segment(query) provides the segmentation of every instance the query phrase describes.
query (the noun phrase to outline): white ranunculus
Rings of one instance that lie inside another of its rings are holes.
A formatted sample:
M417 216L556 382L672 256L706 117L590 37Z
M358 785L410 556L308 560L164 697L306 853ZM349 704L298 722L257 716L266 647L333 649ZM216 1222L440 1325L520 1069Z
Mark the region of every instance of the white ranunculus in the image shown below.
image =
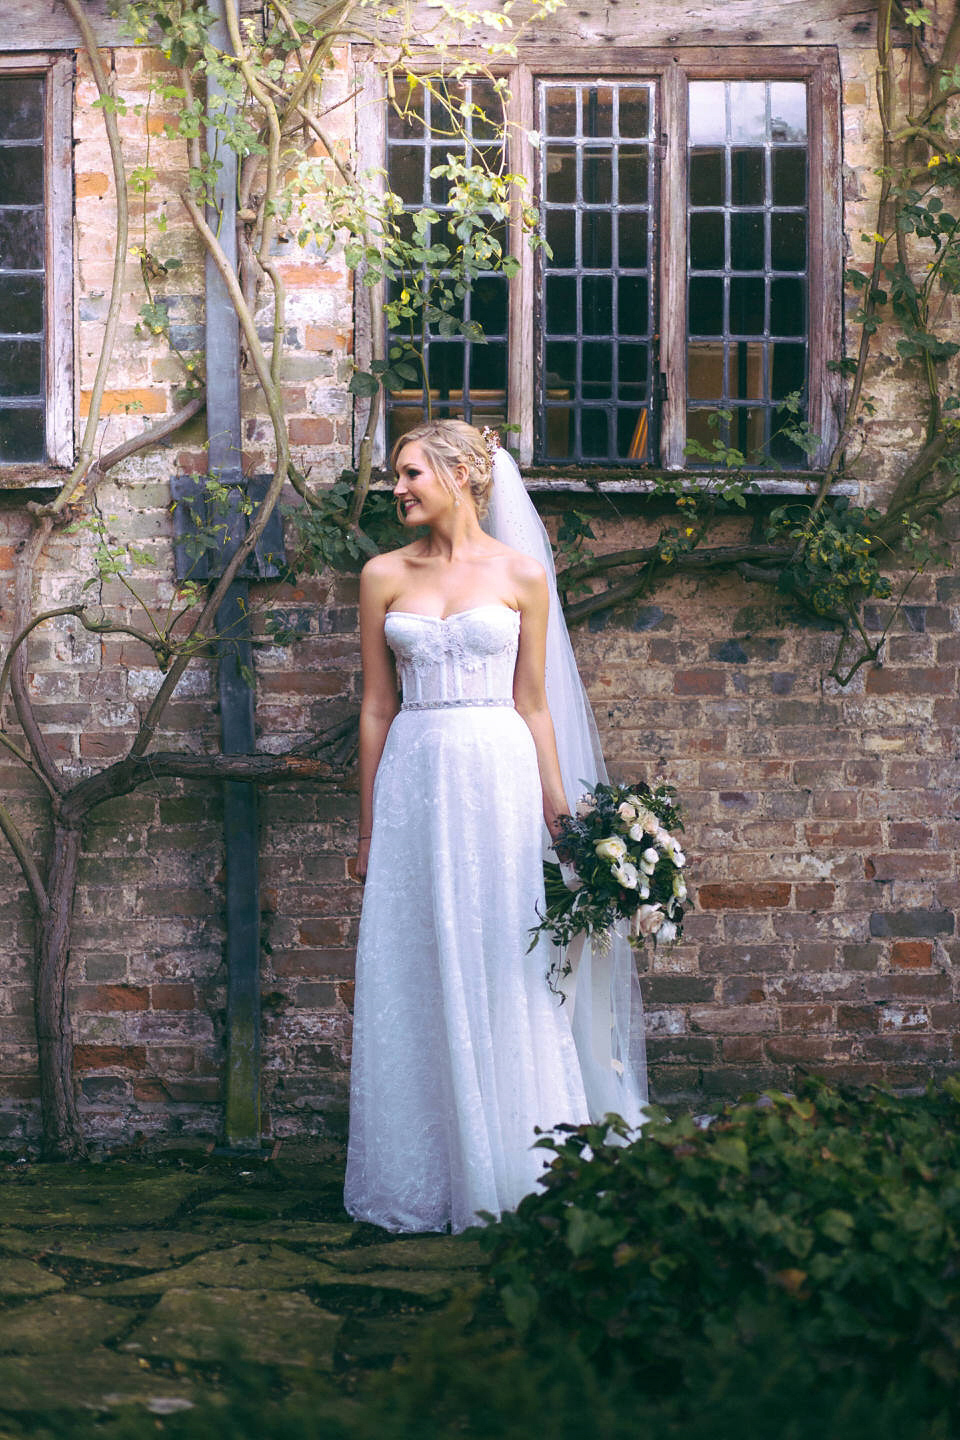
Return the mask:
M612 874L619 884L628 889L638 889L640 876L636 867L628 861L612 866Z
M676 850L673 856L673 860L678 869L682 869L687 863L685 854L681 850Z
M639 868L641 872L644 876L652 876L656 867L648 862L641 860Z
M649 847L642 852L642 859L649 864L655 866L660 858L658 850L653 847Z
M677 936L677 927L671 920L664 920L655 933L655 938L657 943L670 943L676 940Z
M647 936L659 929L664 920L661 904L641 904L635 913L634 918L638 933Z
M654 841L662 850L671 851L676 847L676 842L669 832L660 826L654 834Z
M617 836L609 836L595 843L595 852L599 858L618 864L626 858L629 849L623 839Z
M635 807L627 801L623 801L618 807L618 813L623 821L628 824L632 823L636 818L637 813Z
M645 877L642 877L638 889L638 895L641 900L645 900L649 899L650 889Z

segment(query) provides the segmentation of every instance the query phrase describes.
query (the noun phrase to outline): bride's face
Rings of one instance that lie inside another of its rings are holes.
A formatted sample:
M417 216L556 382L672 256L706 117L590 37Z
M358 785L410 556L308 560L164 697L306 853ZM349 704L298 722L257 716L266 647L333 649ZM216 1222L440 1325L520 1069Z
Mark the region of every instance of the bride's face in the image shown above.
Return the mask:
M402 449L397 458L397 476L393 492L404 524L410 526L427 525L445 515L454 505L454 497L446 483L433 472L418 442L412 442Z

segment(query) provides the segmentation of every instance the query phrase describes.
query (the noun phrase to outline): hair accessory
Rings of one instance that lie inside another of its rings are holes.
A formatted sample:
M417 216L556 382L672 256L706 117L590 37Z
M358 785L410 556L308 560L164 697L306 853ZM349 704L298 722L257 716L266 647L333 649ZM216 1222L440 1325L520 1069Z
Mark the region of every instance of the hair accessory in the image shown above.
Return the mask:
M496 430L488 426L484 426L480 431L486 447L491 465L500 447L500 438Z

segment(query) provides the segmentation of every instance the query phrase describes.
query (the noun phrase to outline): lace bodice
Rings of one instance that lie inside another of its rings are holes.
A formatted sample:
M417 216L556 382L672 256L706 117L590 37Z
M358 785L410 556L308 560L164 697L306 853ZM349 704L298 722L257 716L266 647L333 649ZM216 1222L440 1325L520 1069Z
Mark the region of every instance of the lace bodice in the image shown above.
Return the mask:
M519 613L502 604L489 602L442 618L396 610L386 613L385 638L395 656L405 702L417 703L466 699L507 699L511 698L520 627Z

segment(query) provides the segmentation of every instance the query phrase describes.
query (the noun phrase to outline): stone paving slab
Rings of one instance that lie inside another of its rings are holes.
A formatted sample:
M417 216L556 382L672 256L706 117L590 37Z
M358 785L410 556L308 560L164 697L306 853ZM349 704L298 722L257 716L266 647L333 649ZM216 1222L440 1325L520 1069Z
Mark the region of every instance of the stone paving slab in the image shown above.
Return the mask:
M0 1249L53 1260L58 1257L110 1267L119 1267L137 1271L162 1269L211 1248L211 1235L190 1232L121 1230L116 1232L56 1230L31 1231L22 1229L10 1230L5 1227L0 1230Z
M299 1289L328 1279L333 1273L328 1266L276 1244L243 1243L220 1250L209 1250L183 1265L152 1272L98 1287L98 1294L105 1296L131 1296L157 1294L173 1288L184 1290L197 1288L278 1291Z
M264 1157L221 1157L199 1152L187 1160L158 1159L0 1169L0 1440L6 1414L14 1426L40 1416L134 1404L160 1417L217 1392L218 1361L231 1337L252 1362L278 1368L292 1387L309 1386L311 1376L347 1395L369 1375L409 1353L424 1322L461 1287L472 1285L485 1260L475 1240L446 1236L398 1237L349 1220L342 1208L342 1166L293 1157L280 1164Z
M171 1218L198 1189L197 1177L182 1173L160 1174L152 1178L130 1178L121 1185L91 1184L71 1175L66 1167L60 1167L57 1181L48 1181L44 1178L28 1183L21 1182L3 1194L3 1223L16 1227L43 1225L61 1227L158 1225Z
M11 1259L0 1259L0 1298L7 1299L41 1295L62 1290L65 1283L62 1279L31 1260L21 1258Z
M435 1270L453 1270L477 1268L486 1262L479 1243L448 1236L438 1236L398 1239L383 1244L355 1247L325 1256L326 1262L336 1268L359 1272L383 1268Z
M222 1356L225 1341L235 1340L253 1353L258 1362L324 1371L333 1369L333 1351L343 1318L319 1308L301 1293L248 1292L236 1289L187 1290L173 1289L166 1292L149 1314L137 1325L120 1347L123 1351L168 1359L212 1361Z
M19 1357L14 1361L0 1358L0 1410L12 1414L59 1409L67 1411L114 1409L126 1404L138 1403L150 1409L154 1400L172 1398L194 1402L202 1392L202 1385L187 1373L171 1373L165 1368L157 1372L145 1361L100 1346L85 1354L73 1354L59 1365L52 1363L49 1355Z
M51 1355L90 1349L128 1330L134 1317L129 1310L87 1297L62 1294L0 1312L0 1353L21 1355L40 1354Z

